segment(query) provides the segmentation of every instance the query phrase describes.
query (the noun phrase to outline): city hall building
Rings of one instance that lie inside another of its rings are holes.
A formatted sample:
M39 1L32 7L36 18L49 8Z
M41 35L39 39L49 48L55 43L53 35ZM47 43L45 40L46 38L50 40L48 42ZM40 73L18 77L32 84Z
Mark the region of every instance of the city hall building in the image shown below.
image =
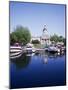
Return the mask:
M31 41L34 40L39 40L42 45L50 45L50 37L48 33L48 31L46 27L46 25L44 25L44 27L42 31L42 35L41 36L33 37L35 36L31 37Z

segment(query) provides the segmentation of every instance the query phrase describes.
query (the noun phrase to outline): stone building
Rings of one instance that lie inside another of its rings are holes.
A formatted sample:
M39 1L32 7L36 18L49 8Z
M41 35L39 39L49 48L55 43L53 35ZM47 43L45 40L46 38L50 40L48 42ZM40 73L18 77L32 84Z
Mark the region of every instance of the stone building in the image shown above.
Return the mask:
M46 25L44 25L43 31L41 37L41 44L48 45L50 44L50 39L47 28L46 29Z
M31 41L34 40L39 40L41 44L47 46L45 45L50 45L50 39L47 28L46 29L46 25L45 24L42 32L42 35L40 36L34 37L34 35L31 39Z

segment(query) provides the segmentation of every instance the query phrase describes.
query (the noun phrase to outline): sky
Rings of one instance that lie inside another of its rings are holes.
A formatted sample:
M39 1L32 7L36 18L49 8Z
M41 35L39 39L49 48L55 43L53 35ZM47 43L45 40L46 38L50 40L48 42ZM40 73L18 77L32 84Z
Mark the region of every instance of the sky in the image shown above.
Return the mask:
M33 3L19 2L15 2L11 1L10 4L10 32L13 32L16 27L16 26L20 26L27 27L30 31L32 36L41 36L42 34L43 29L44 25L46 25L49 35L53 35L54 33L59 35L60 36L66 37L65 36L65 5L63 4L48 4L44 3L46 4L38 3Z

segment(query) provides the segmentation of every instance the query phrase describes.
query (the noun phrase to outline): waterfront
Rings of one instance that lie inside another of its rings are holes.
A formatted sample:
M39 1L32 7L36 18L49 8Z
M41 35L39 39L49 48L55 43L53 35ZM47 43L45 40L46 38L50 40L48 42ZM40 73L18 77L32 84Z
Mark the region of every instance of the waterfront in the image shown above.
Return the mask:
M33 53L34 54L24 54L19 57L20 58L10 59L10 88L23 88L27 87L25 88L30 87L38 87L42 86L40 87L45 86L56 86L65 85L66 83L66 67L65 69L66 65L65 67L66 62L65 59L66 55L65 54L61 55L53 54L49 54L49 55L45 53L41 54L37 54L37 55Z
M11 89L18 88L27 88L31 87L56 86L66 85L66 33L65 35L66 27L66 6L65 4L54 4L40 3L16 2L11 1L9 4L10 8L10 45L10 65L10 78L9 76L10 82L10 87ZM32 54L29 54L30 53Z

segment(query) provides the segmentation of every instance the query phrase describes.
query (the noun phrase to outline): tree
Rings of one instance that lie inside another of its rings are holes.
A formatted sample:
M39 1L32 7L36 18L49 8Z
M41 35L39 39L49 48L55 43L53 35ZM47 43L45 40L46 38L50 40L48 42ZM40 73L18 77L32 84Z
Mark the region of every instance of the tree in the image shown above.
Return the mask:
M17 38L15 34L14 33L13 31L10 35L10 45L13 45L16 41L17 43Z
M51 39L49 40L56 42L56 43L59 42L63 42L65 46L66 44L66 40L63 36L59 36L55 34L49 38Z
M66 38L65 39L64 37L63 42L66 47Z
M59 38L55 33L54 35L50 37L50 40L53 41L58 42Z
M28 43L29 41L30 43L31 35L28 29L29 28L25 28L21 26L17 26L15 30L13 30L15 31L10 34L10 44L13 43L18 42L19 43L23 43L24 45Z
M59 42L63 42L63 39L65 39L61 36L59 36Z
M32 44L40 44L40 41L38 40L32 40Z
M15 64L18 69L22 69L26 68L29 64L31 60L31 59L30 55L28 58L26 55L27 54L23 54L21 57L17 58L11 59L11 62L15 63Z

